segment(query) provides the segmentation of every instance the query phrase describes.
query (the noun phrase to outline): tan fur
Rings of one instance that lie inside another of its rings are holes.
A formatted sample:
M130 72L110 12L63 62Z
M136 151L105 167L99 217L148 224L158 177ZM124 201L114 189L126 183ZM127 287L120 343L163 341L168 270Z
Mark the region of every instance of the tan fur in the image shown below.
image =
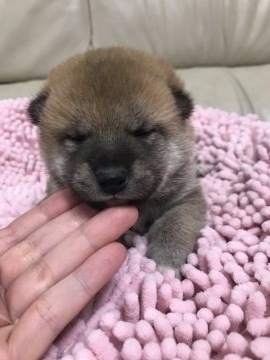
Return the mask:
M189 97L185 92L183 83L176 76L172 68L163 60L155 56L133 49L117 47L113 48L93 50L69 59L51 71L45 87L29 107L30 118L40 126L40 144L50 175L49 192L69 185L77 194L90 203L101 203L107 206L133 202L140 210L140 218L134 229L140 232L148 231L150 225L149 237L152 241L147 254L156 260L159 265L170 266L178 269L194 246L196 239L205 220L205 204L195 172L193 156L193 132L189 119L185 118L185 108L189 109ZM102 158L107 164L106 155L117 152L112 161L118 163L122 157L132 170L127 188L112 197L103 194L97 186L88 151L97 140L97 152L105 154ZM155 129L154 133L140 138L133 132L142 126L148 129ZM78 132L87 135L82 145L73 140L72 136ZM125 153L130 153L131 160L125 160Z

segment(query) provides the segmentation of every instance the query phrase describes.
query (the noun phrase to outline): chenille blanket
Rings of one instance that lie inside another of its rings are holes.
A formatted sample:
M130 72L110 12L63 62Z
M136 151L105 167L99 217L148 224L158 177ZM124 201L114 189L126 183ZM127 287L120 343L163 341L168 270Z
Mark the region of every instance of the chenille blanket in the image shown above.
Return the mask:
M248 359L270 360L270 132L270 123L263 123L253 115L242 117L215 109L203 109L197 106L192 118L196 133L196 158L204 172L201 180L208 203L208 221L198 240L196 251L190 254L182 269L183 281L176 279L173 272L159 273L153 261L145 258L147 239L136 235L133 240L135 246L128 250L127 260L112 280L64 331L51 347L43 359L82 360L181 360L196 360L219 359L229 360ZM37 129L28 122L25 112L29 99L0 100L0 226L4 226L36 203L44 194L46 176L37 145Z

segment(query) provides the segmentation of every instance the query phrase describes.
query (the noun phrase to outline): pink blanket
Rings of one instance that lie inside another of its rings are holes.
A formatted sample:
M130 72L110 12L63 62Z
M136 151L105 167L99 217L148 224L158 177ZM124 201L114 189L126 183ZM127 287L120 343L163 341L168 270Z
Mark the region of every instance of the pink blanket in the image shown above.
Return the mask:
M44 359L81 360L93 359L104 360L174 360L178 359L187 360L223 359L227 360L248 359L270 359L270 149L270 124L260 122L254 115L242 117L217 110L197 108L192 120L196 130L197 158L206 168L206 174L202 181L209 207L208 223L201 233L196 252L190 254L182 270L185 280L179 281L170 270L165 275L157 271L154 262L145 258L146 239L135 235L134 248L130 248L127 260L115 277L70 325L50 348ZM28 99L0 101L0 226L4 226L21 213L28 209L43 196L46 178L43 165L40 159L36 139L37 133L35 128L27 122L25 111Z

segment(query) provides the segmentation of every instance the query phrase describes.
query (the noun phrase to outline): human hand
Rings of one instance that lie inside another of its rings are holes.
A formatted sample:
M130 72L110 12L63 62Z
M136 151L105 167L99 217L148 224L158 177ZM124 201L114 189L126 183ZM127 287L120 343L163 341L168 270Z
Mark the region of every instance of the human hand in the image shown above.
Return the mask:
M84 204L80 204L68 191L64 190L51 196L35 207L17 219L7 227L0 230L0 360L35 360L40 358L65 326L72 320L89 301L110 279L114 275L125 259L126 253L124 246L114 241L136 222L138 214L134 207L109 208L97 214L94 210Z

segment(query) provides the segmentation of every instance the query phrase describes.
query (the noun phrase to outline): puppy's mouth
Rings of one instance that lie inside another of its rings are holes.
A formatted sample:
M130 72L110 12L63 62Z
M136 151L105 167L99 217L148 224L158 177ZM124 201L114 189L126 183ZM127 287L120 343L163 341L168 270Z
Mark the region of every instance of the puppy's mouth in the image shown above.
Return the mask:
M95 199L88 198L87 193L79 191L73 186L70 187L76 196L84 202L89 204L91 206L96 208L100 210L110 207L118 206L131 205L138 206L145 201L145 198L137 198L133 197L131 198L127 197L122 194L100 194L100 196L96 196Z
M105 207L109 207L116 206L126 205L130 204L130 201L129 201L125 199L120 199L114 196L113 198L109 200L104 202Z
M142 189L141 184L135 184L133 183L130 187L129 179L124 181L119 175L118 178L108 179L111 181L106 181L102 179L98 182L93 184L93 186L91 189L91 182L87 183L87 179L75 179L70 181L69 186L78 197L83 201L96 208L101 209L109 207L125 205L132 205L137 206L144 202L152 193L153 189L146 191Z
M110 198L104 201L100 201L90 202L91 205L99 209L103 209L109 207L119 206L130 205L138 206L139 204L143 202L143 199L129 199L119 198L115 195Z

